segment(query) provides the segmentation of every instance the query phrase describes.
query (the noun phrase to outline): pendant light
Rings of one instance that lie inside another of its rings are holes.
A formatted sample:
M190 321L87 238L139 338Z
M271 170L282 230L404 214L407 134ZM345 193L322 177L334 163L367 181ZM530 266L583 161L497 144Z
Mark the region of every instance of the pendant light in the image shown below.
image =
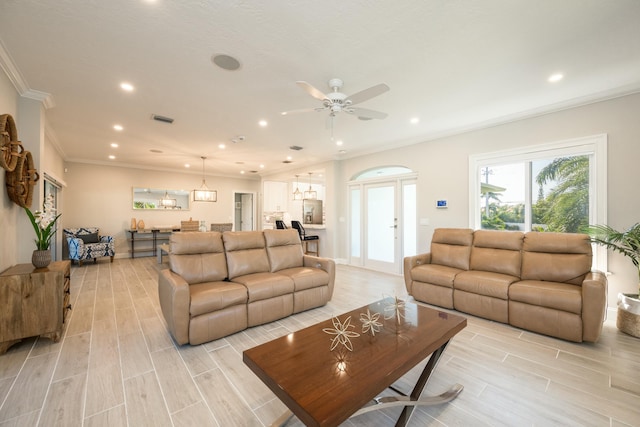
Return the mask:
M171 198L168 193L167 189L164 196L159 200L159 206L166 209L169 208L175 208L177 205L177 201L175 198Z
M301 200L303 199L303 195L301 191L299 189L299 184L298 179L299 175L295 175L296 177L296 188L294 192L293 193L293 200Z
M202 184L200 189L193 189L193 201L213 202L217 202L217 191L213 190L209 190L206 185L205 178L205 163L206 157L202 156L201 158L203 163L203 173Z
M304 192L304 199L317 199L317 192L312 189L311 182L311 178L312 172L309 172L309 190Z

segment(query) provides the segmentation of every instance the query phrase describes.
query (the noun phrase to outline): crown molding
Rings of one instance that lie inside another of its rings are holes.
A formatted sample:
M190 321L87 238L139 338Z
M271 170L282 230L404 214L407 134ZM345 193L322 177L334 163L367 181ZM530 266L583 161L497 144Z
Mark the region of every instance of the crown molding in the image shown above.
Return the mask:
M30 89L22 93L21 92L21 96L27 98L35 100L40 101L46 109L51 108L55 106L55 102L53 100L52 96L48 93L31 89Z
M36 100L42 102L43 106L47 109L51 108L55 106L52 96L48 93L31 89L30 88L1 40L0 41L0 66L14 86L20 96Z

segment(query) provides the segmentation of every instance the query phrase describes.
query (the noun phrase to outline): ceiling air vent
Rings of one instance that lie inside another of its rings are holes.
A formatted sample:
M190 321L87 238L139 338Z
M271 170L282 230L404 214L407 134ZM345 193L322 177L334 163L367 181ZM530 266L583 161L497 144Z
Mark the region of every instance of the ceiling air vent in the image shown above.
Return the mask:
M172 124L174 120L173 118L168 117L155 114L152 114L151 118L154 120L165 123Z
M295 151L299 151L303 149L303 147L298 146L294 145L289 147L290 149Z

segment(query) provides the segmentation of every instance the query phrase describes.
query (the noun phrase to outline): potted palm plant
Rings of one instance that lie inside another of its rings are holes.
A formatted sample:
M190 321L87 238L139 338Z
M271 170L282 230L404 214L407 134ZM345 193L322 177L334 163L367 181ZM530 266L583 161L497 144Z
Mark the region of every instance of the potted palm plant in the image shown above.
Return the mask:
M639 283L640 285L640 223L636 223L625 231L618 231L607 225L600 225L590 226L587 231L591 238L592 242L604 246L613 251L621 253L630 259L638 271ZM640 303L639 292L632 294L618 294L617 327L622 331L636 337L640 337Z

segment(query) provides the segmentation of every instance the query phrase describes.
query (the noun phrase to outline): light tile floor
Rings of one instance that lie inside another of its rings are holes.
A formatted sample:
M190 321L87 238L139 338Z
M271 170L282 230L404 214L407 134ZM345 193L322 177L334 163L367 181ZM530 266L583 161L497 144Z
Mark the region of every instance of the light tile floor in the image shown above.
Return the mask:
M0 426L266 426L284 411L284 406L243 364L241 356L243 350L389 295L406 296L402 277L343 266L337 268L335 293L331 302L325 306L199 346L176 346L167 331L159 309L157 285L158 266L154 257L73 266L71 284L73 308L63 338L58 343L32 338L14 346L0 358ZM453 339L429 384L425 393L438 394L457 381L466 387L457 399L447 405L417 409L410 426L567 426L640 426L640 340L618 332L613 318L606 322L602 338L597 344L575 344L527 332L501 324L468 316L468 326ZM348 426L392 426L399 410L369 413L345 422ZM397 383L406 388L419 372L420 365ZM294 419L288 425L301 426L300 422Z

